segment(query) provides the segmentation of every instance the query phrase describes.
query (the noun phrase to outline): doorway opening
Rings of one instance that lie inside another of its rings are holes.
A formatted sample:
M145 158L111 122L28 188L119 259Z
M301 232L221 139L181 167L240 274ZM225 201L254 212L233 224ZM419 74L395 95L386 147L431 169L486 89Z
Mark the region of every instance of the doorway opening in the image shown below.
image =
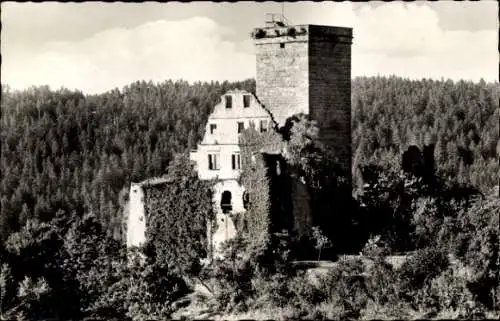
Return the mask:
M222 193L221 200L221 208L223 212L224 213L226 214L232 211L232 195L230 191L225 191Z

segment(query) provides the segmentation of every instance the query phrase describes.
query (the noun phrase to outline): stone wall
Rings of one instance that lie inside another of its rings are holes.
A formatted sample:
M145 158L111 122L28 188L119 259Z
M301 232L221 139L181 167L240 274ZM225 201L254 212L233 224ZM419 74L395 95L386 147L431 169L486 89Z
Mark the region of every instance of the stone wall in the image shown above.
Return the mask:
M273 115L274 119L280 126L284 125L287 118L295 114L302 113L307 114L314 120L318 122L321 140L329 145L337 156L342 167L350 174L351 164L351 57L352 29L346 28L310 25L294 26L294 28L305 32L295 36L290 36L281 28L261 28L267 36L255 37L257 71L256 76L256 93L258 98Z
M144 192L140 184L136 184L132 183L130 188L129 199L129 203L125 206L128 213L127 224L127 247L140 246L144 244L146 240L145 204L144 201Z
M307 36L303 36L295 38L283 36L275 38L265 38L260 40L256 40L256 94L261 103L270 110L273 115L274 120L281 126L283 126L287 118L292 115L298 113L307 113L309 97L309 78L308 49Z
M309 26L309 115L312 119L317 121L320 132L320 139L331 147L337 157L342 167L350 173L351 165L351 41L352 33L351 29L319 26Z

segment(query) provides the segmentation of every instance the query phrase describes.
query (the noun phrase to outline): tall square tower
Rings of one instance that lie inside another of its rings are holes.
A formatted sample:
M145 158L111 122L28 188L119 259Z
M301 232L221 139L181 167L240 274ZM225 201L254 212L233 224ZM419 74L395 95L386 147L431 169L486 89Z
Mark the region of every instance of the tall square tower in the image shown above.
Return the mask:
M266 23L265 27L254 29L252 35L256 49L256 94L261 103L271 112L275 121L282 127L287 118L297 113L304 113L317 122L320 132L320 139L334 150L342 166L350 174L351 164L351 60L352 28L311 25L288 25L283 20L272 16Z

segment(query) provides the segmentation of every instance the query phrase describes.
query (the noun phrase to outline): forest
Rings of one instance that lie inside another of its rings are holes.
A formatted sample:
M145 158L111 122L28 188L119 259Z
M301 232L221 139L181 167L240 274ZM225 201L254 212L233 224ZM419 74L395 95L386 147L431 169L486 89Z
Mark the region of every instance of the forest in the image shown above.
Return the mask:
M130 183L176 171L171 167L176 155L191 150L201 140L208 115L225 91L236 88L255 92L255 81L250 79L239 82L190 83L183 81L168 81L157 83L141 81L98 95L85 95L81 92L64 89L53 90L45 86L17 92L2 84L1 113L1 175L0 254L3 264L0 279L2 317L25 319L56 316L63 319L76 319L82 316L141 319L157 316L170 316L172 303L186 292L189 285L167 264L153 262L145 267L122 265L124 235L123 206ZM483 265L479 267L486 275L470 282L471 292L489 311L498 307L498 283L492 281L498 274L498 234L490 231L498 222L498 201L490 197L498 183L500 146L499 131L499 112L500 89L497 83L421 79L417 81L394 77L356 77L352 82L352 124L354 194L357 202L364 204L366 213L379 213L390 210L385 193L397 186L402 154L411 145L435 144L436 174L440 180L475 188L486 200L456 204L413 185L412 231L411 250L424 251L418 255L434 258L431 263L445 261L440 251L428 248L439 235L442 247L451 248L462 243L457 255L471 264L469 242L477 242L475 250L485 248ZM216 307L227 310L235 301L234 293L253 291L232 288L235 284L223 262L216 272L233 284L219 287L233 289L233 296L219 291ZM378 236L390 227L377 225L377 230L363 232L359 242L379 249ZM406 285L397 295L410 297L419 291L414 285ZM300 289L294 293L296 301L304 302L303 290L311 295L320 290ZM385 245L396 252L394 239L387 232ZM281 283L259 274L259 280L269 286ZM418 267L410 266L399 276L407 274L417 275ZM375 176L365 174L372 168L379 170ZM440 272L447 271L444 263L436 267ZM338 270L329 279L342 278ZM347 314L334 314L333 317L354 317ZM467 232L454 231L461 225ZM470 241L484 235L484 240ZM62 305L60 297L68 299ZM143 281L133 283L134 277ZM148 292L149 299L141 298ZM426 216L429 211L438 214ZM323 289L322 295L331 290Z

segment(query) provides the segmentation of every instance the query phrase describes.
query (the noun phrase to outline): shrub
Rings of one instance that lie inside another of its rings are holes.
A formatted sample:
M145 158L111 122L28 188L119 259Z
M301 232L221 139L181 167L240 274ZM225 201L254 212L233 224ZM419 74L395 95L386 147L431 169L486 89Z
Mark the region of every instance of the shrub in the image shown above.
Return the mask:
M18 305L5 313L2 317L10 318L20 320L32 320L50 316L52 311L50 305L50 294L51 290L49 285L43 277L37 279L36 281L26 275L23 281L19 284L17 296L18 301Z
M211 265L204 267L201 271L200 278L209 288L213 294L211 305L218 311L222 311L226 312L246 310L246 299L252 295L251 279L255 270L250 261L250 257L245 251L248 245L247 240L238 234L236 237L227 241L222 244L222 258L215 258Z
M399 270L399 276L401 280L401 284L403 292L410 292L422 288L425 284L438 275L449 266L449 261L447 253L439 249L431 248L428 248L419 250L411 257L405 261Z
M290 280L288 286L290 295L292 299L292 304L299 307L307 307L312 305L316 305L322 302L327 299L327 294L320 288L311 283L311 282L304 273L296 276Z
M367 276L365 282L370 299L378 306L393 305L399 301L399 295L398 288L395 281L397 281L397 274L389 263L382 259L377 259L369 265L366 271Z
M318 261L320 260L321 256L321 250L324 248L328 248L332 247L331 241L325 236L322 233L320 228L316 226L315 225L312 229L312 239L314 242L314 246L315 248L318 252Z
M381 304L369 299L365 308L361 311L360 315L360 319L367 320L377 320L400 319L405 320L414 318L415 313L407 303L403 301L397 301L393 303Z
M428 298L427 302L429 303L430 307L436 309L436 311L431 311L438 315L438 318L467 318L480 317L483 312L483 308L481 304L475 301L474 297L468 288L466 280L464 278L456 276L451 269L447 269L440 275L431 281L430 285L425 289L429 291L422 291L424 295Z
M380 258L389 255L390 251L389 247L387 245L383 240L382 242L380 235L376 235L369 238L362 250L363 255L373 258Z
M275 308L281 308L286 306L289 301L288 298L288 285L289 277L285 275L277 273L267 277L259 276L255 277L252 281L252 286L255 292L254 300L252 308L256 309Z
M477 295L477 299L491 309L495 304L496 290L500 284L500 242L499 221L500 217L498 210L500 207L500 200L497 192L490 195L484 200L475 202L463 219L472 227L470 231L470 236L467 249L464 255L464 261L473 271L469 280L472 292Z
M339 318L359 318L368 301L368 293L366 288L363 262L358 259L346 261L339 261L338 265L330 270L326 275L320 278L320 291L324 293L330 303L338 307L340 313Z
M169 318L172 312L172 303L190 291L183 279L166 266L150 260L145 261L131 259L128 263L120 262L124 265L116 265L113 272L113 277L116 281L107 285L103 294L97 300L96 298L91 308L90 318L118 318L122 319L126 317L133 320L156 319L162 319Z
M326 300L326 294L318 287L313 284L307 277L304 272L292 277L287 275L277 273L270 276L257 276L252 281L254 292L251 308L261 310L273 310L277 309L287 312L285 317L315 319L322 318L322 312L316 309L316 306Z
M223 251L222 255L223 259L215 259L211 265L204 268L200 274L202 281L210 286L213 296L213 301L211 305L218 311L230 312L239 311L246 311L251 307L262 307L275 305L280 306L288 300L288 282L295 273L295 269L290 267L289 237L287 233L276 233L259 242L249 239L247 235L238 235L234 238L224 243L222 247Z

